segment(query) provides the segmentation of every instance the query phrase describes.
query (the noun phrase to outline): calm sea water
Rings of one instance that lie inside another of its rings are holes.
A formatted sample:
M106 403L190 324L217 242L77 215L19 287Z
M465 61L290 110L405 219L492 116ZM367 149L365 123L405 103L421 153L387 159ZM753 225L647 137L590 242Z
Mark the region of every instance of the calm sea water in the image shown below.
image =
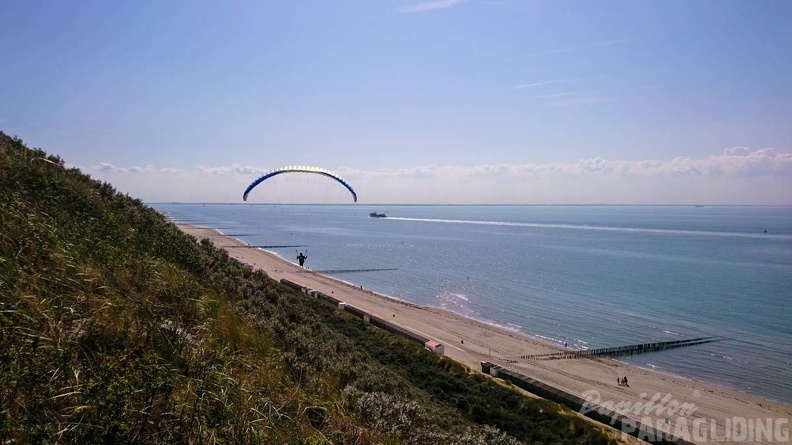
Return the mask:
M443 308L557 344L567 343L583 349L706 336L721 336L727 340L703 345L635 356L625 362L722 386L792 404L792 207L648 206L444 206L152 204L155 209L169 213L176 221L211 227L254 245L304 245L308 256L306 265L316 270L396 269L384 271L328 273L338 278L410 302ZM295 262L297 247L267 249ZM368 218L368 212L385 212L389 218Z

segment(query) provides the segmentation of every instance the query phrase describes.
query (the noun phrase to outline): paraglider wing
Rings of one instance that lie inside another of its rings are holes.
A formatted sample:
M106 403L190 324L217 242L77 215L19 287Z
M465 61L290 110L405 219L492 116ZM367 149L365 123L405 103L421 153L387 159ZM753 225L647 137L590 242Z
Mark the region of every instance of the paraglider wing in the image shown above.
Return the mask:
M332 178L347 188L352 195L354 202L357 202L357 196L354 190L344 179L332 172L322 168L309 166L286 166L284 167L277 168L264 174L251 183L246 189L243 195L243 200L246 201L251 190L264 181L274 176L285 173L310 173L322 175Z

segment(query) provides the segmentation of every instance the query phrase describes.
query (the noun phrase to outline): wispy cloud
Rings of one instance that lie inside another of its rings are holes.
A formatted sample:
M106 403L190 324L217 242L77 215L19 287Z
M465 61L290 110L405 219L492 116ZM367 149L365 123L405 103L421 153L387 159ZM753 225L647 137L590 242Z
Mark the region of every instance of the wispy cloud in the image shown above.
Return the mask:
M559 92L561 93L545 94L546 95L531 96L531 98L536 99L554 99L574 97L575 96L579 94L575 92Z
M609 99L601 95L580 93L571 91L563 92L535 95L530 96L526 99L545 100L551 105L566 106L571 106L585 104L600 103Z
M589 79L594 78L600 76L586 76L588 77L583 77L564 79L555 79L540 81L524 84L517 85L512 87L512 89L528 89L535 88L551 84L563 83Z
M550 84L556 83L563 82L563 80L550 80L546 81L543 81L526 84L517 85L512 87L512 89L524 89L533 88Z
M604 76L586 76L584 77L576 77L569 79L558 79L544 80L537 82L526 83L518 85L512 87L513 90L524 90L542 87L546 85L551 85L559 83L577 82L578 81L598 78Z
M453 7L458 5L462 3L462 0L434 0L432 1L427 1L422 3L416 4L399 9L399 12L404 13L415 13L428 11L441 9L445 9Z
M622 39L612 40L583 45L563 48L554 49L510 57L510 59L514 59L529 58L547 55L570 52L591 48L598 47L617 45L635 41L637 38L626 38Z

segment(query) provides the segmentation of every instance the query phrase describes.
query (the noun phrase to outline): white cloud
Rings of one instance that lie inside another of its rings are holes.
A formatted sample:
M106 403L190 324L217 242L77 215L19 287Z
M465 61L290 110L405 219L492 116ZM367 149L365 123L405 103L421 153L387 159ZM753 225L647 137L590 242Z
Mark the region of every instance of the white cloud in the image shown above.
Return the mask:
M449 8L461 4L461 0L435 0L433 1L428 1L410 6L405 7L399 10L400 12L405 13L414 13L440 9L444 9Z
M251 166L244 166L237 164L233 164L229 166L215 167L196 166L196 169L203 173L216 174L227 174L231 173L248 174L262 174L267 171L267 169Z
M104 162L100 162L100 163L93 165L83 167L79 167L83 170L88 171L94 170L92 171L105 172L118 172L123 171L112 164Z
M780 152L772 148L755 149L736 147L724 150L722 154L700 158L678 157L669 159L611 160L597 156L570 163L483 164L470 166L448 165L431 165L406 168L368 170L342 166L333 170L354 186L362 203L505 203L524 204L605 203L634 204L792 204L792 153ZM216 167L199 166L189 169L154 167L120 167L104 162L80 168L96 178L112 183L117 189L146 201L217 202L241 202L243 189L267 169L236 164ZM277 182L291 175L283 175L268 185L273 190L277 187L289 190L281 202L306 202L290 191L302 187ZM303 175L319 178L319 188L338 193L333 199L348 200L343 187L324 187L320 175ZM251 198L255 201L269 199L273 195L262 191ZM301 190L308 199L316 198L316 192Z
M745 147L732 147L734 148L729 148L724 151L725 154L731 156L747 156L749 155L754 151L749 148Z
M166 167L160 168L150 165L143 167L136 166L126 167L119 167L107 162L100 162L100 163L87 166L77 166L82 170L88 172L122 173L140 173L140 172L169 174L182 172L183 170L176 168L170 168Z

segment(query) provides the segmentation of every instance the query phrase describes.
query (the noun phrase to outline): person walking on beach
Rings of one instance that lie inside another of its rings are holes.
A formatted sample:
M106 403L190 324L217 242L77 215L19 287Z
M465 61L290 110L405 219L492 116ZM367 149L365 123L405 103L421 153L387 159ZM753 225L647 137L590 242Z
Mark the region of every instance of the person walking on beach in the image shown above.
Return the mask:
M304 263L307 258L308 257L301 252L299 252L299 254L297 257L300 267L304 267Z

